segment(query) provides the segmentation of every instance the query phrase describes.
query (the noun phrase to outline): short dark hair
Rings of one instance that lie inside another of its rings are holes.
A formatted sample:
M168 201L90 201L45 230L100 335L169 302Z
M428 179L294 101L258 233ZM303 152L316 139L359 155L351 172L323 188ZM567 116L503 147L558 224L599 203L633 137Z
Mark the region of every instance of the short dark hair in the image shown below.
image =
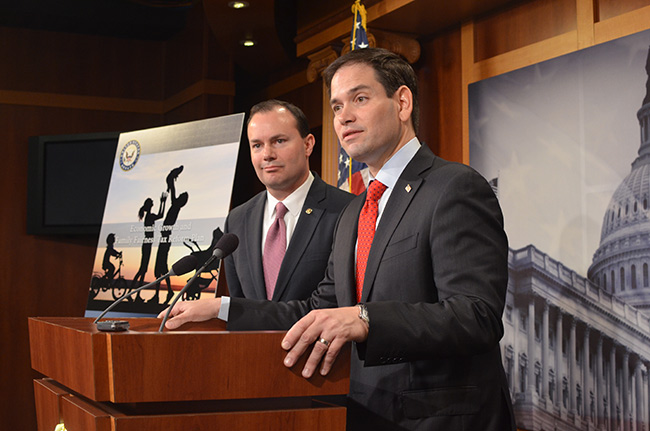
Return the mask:
M247 128L254 114L262 112L269 112L279 107L287 109L292 114L296 121L296 126L299 133L302 138L305 138L310 132L308 121L306 116L302 110L296 106L288 102L275 99L271 99L256 104L251 108L247 124Z
M417 78L413 69L402 57L388 50L380 48L366 48L351 51L343 55L338 58L326 68L323 74L329 95L331 96L331 82L333 77L340 68L346 65L361 64L365 64L373 68L376 78L384 88L388 97L392 97L400 86L404 85L408 87L413 95L413 109L411 117L413 125L415 131L417 131L419 123L419 111Z

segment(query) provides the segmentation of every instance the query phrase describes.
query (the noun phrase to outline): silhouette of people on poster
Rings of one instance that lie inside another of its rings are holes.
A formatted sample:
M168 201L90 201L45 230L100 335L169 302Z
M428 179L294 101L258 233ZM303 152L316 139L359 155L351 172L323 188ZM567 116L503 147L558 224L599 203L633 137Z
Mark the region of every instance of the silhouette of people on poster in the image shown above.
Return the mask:
M141 259L140 266L132 281L131 290L139 287L144 283L144 279L149 265L154 237L154 227L155 221L162 218L164 214L165 203L168 196L164 191L160 198L160 206L157 213L152 212L154 203L151 198L147 198L144 202L138 213L139 220L144 220L144 237L141 250ZM142 302L141 292L138 292L135 301Z
M176 197L176 191L175 182L183 169L183 165L171 170L166 179L168 190L170 194L171 203L163 222L161 229L161 236L157 253L154 270L155 277L158 278L164 275L169 271L168 266L168 256L171 245L171 236L174 224L176 223L181 208L187 204L189 197L188 193L184 192ZM165 281L167 288L167 296L164 304L168 304L174 294L168 277ZM155 303L159 303L159 297L160 283L157 283L155 294L148 302Z
M183 165L173 169L168 175L166 179L167 185L167 192L171 192L174 187L174 183L177 179L180 174L183 170Z
M111 257L120 258L122 253L115 250L114 245L116 239L114 233L108 233L106 240L107 246L103 258L102 268L105 272L107 280L111 281L115 274L115 267L111 261Z

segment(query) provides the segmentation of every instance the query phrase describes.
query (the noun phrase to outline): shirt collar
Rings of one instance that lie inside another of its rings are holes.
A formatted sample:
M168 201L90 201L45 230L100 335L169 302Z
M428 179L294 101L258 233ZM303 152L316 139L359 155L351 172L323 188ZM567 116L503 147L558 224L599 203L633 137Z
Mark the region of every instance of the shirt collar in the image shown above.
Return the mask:
M390 189L394 188L397 181L405 168L420 148L422 146L416 136L414 137L392 156L382 167L374 179L370 174L370 180L376 179L385 185Z
M294 217L301 213L300 212L308 194L310 188L313 182L314 177L310 170L308 177L304 183L282 201L285 206L288 210L288 213L293 215ZM275 198L267 191L267 213L270 217L275 215L275 206L280 201Z

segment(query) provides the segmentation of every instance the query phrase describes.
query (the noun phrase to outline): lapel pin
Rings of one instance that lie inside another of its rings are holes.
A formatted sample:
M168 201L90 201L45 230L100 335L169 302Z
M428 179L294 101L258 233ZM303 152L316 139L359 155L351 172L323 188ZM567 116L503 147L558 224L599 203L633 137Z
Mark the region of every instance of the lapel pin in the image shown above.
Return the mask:
M405 187L406 192L409 193L410 193L411 189L412 191L412 186L411 188L410 184L406 184L408 185Z
M305 211L307 215L308 213L308 215L312 213L313 210L310 208L309 208Z

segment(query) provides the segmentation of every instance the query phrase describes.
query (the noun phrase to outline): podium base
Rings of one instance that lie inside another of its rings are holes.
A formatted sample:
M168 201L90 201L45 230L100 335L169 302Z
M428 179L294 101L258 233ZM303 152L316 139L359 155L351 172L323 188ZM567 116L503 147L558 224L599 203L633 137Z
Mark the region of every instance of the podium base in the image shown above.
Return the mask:
M346 429L346 411L344 407L309 397L280 398L276 399L199 401L115 404L108 402L97 402L76 394L52 379L34 380L38 431L51 431L62 422L68 430L105 431L140 431L164 429L168 431L185 430L190 429L200 431L226 430L230 431L269 430L297 430L342 431Z

